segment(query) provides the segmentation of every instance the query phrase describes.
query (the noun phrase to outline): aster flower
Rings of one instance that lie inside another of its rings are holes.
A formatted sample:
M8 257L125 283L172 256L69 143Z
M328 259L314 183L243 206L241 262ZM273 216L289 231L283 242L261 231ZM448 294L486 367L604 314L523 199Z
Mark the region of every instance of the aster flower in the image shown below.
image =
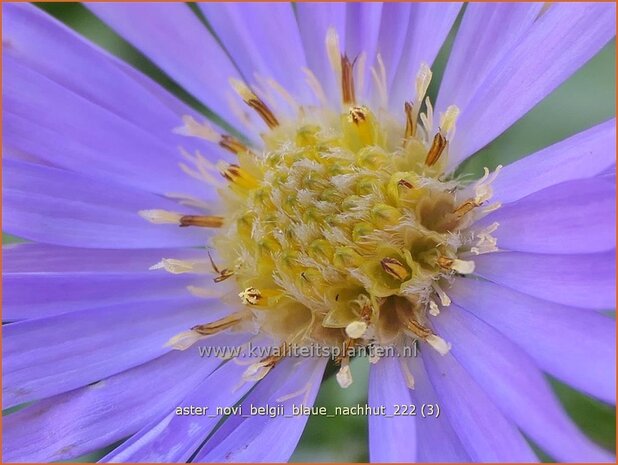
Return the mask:
M84 39L31 5L3 4L4 229L30 242L4 248L3 407L25 406L3 418L3 461L55 461L73 458L111 444L118 444L102 461L288 461L301 435L308 415L289 415L292 406L312 406L329 360L314 351L337 348L336 378L343 389L354 382L349 353L371 347L394 348L399 356L371 356L368 403L386 414L368 416L371 461L537 461L528 439L556 460L613 461L613 457L579 432L552 393L546 373L603 402L615 404L615 322L601 312L615 306L615 120L608 121L475 179L457 167L512 125L601 49L616 34L613 4L467 4L434 107L426 96L432 77L431 66L462 7L443 3L197 4L200 15L184 4L95 3L87 7L212 111L202 116L144 75ZM256 407L283 406L287 415L191 415L179 414L178 408ZM246 349L224 358L204 351L218 347ZM397 405L416 406L418 414L396 414ZM291 347L309 349L311 357L291 353ZM247 350L249 346L266 350L260 356Z

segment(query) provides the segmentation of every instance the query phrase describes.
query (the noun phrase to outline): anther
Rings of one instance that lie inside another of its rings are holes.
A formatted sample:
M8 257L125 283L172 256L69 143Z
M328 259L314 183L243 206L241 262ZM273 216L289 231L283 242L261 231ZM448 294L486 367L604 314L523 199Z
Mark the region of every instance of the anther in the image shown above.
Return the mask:
M399 185L397 186L403 187L408 189L412 189L414 188L413 184L408 181L404 179L400 179L397 184Z
M216 334L232 327L241 321L242 318L239 314L235 313L210 323L197 325L192 327L191 330L203 336L207 336Z
M257 187L257 182L254 177L249 174L246 170L242 169L239 165L233 164L229 164L223 161L217 162L217 167L222 176L229 181L242 187L249 189Z
M238 294L241 300L244 305L257 305L262 298L262 294L257 288L249 287L242 291Z
M368 109L363 106L353 106L349 109L348 116L348 120L358 126L367 119L368 113Z
M263 359L258 362L251 365L246 369L242 376L245 381L258 381L264 378L289 351L287 343L284 342L279 349L279 355L272 355Z
M409 277L410 273L402 263L396 259L387 257L380 261L383 270L392 277L400 281L403 281Z
M432 145L429 150L426 157L425 164L430 167L434 165L439 159L447 145L447 141L445 137L439 131L434 137Z
M225 149L235 154L249 152L249 150L246 145L245 145L237 139L232 136L226 135L222 135L219 141L219 145Z
M470 274L474 271L475 267L475 263L472 261L456 259L453 259L441 256L437 260L437 264L441 267L448 270L452 270L457 272L461 274Z
M176 350L185 350L190 347L199 340L226 330L232 327L241 321L242 317L238 313L234 313L216 321L207 324L197 325L186 331L184 331L171 338L165 345L166 347L170 347Z
M216 283L217 283L221 282L227 279L232 276L233 276L234 272L233 271L226 268L226 269L219 270L219 269L216 265L210 253L209 251L208 254L212 268L219 275L212 280Z
M406 116L406 125L405 129L404 138L407 139L414 136L416 132L416 117L413 110L413 105L409 102L405 102L404 107L405 112Z
M279 123L277 119L269 108L246 84L239 80L232 78L231 77L230 82L235 91L239 94L245 103L250 107L254 109L271 130L279 125Z
M182 227L195 226L199 227L216 228L220 228L223 224L224 218L217 216L211 216L189 215L183 215L179 220L179 226Z
M342 100L344 104L354 104L356 100L355 95L354 82L353 71L354 63L350 61L346 54L341 56L341 68L342 72L341 76L342 94Z
M474 200L467 200L455 209L453 212L458 219L460 219L464 217L464 216L475 208L479 206Z

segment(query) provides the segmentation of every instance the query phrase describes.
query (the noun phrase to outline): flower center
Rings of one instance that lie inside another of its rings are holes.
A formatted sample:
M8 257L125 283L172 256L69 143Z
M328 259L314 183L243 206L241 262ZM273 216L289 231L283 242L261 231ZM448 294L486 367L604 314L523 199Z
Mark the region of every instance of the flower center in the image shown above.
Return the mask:
M473 226L475 220L496 206L482 207L491 196L489 173L474 185L445 175L448 145L459 110L450 106L440 119L440 127L434 131L431 103L426 99L426 112L419 114L432 74L424 64L417 77L415 101L404 103L405 118L401 121L378 104L372 109L356 102L353 65L345 55L334 61L332 32L328 32L328 50L341 83L341 106L300 106L294 118L282 118L242 82L232 82L238 93L268 126L260 151L251 149L229 136L219 136L209 127L187 117L182 132L217 142L238 156L236 164L219 163L217 167L229 184L219 190L223 202L221 216L180 216L171 218L182 226L219 227L212 243L218 255L211 263L217 275L214 282L235 282L234 288L226 297L239 311L222 320L190 330L198 338L229 328L257 329L282 344L350 347L371 344L400 344L413 338L425 341L444 354L450 346L432 331L429 318L451 302L443 290L454 275L474 272L473 255L496 250L491 234L495 226L478 232ZM260 367L268 370L275 361L269 359ZM172 342L178 344L186 335ZM345 356L341 364L347 368Z

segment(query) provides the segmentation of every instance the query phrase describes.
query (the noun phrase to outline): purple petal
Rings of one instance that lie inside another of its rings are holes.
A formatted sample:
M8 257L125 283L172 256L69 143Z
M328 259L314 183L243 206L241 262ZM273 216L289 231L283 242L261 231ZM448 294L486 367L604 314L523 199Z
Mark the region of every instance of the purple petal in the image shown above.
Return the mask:
M590 59L615 35L615 5L608 3L557 3L552 5L546 13L537 20L531 29L493 68L469 102L457 123L457 136L453 142L450 163L453 167L497 137Z
M494 192L494 199L505 203L512 202L544 188L570 180L594 177L608 170L615 170L616 138L616 119L611 119L549 147L521 159L503 168L492 185Z
M204 286L205 276L193 274L176 275L161 271L149 271L149 267L164 258L198 258L207 260L205 253L195 249L153 249L137 250L82 249L26 243L9 246L3 249L3 319L7 321L40 318L82 309L102 307L120 303L139 302L184 297L188 294L187 286L192 285Z
M304 52L298 27L291 4L287 3L219 3L205 2L198 5L229 54L247 80L253 81L255 74L268 79L274 79L295 96L308 96L309 88L305 85L302 69L306 64Z
M438 405L442 413L446 415L470 458L474 462L535 462L537 459L522 435L512 423L506 419L482 389L450 353L442 356L430 347L422 347L422 359L432 384L439 399Z
M285 358L258 385L242 403L242 415L233 415L208 440L192 461L197 462L284 462L289 459L303 431L308 416L299 414L293 416L292 405L311 407L315 399L323 374L327 359L299 359ZM271 407L282 404L285 414L270 418L264 415L250 414L250 407Z
M616 386L615 321L610 318L597 313L540 300L485 281L458 278L448 290L448 294L455 303L494 327L528 353L540 368L566 383L604 401L615 404Z
M148 422L165 414L177 406L179 402L222 362L215 358L202 359L193 352L182 352L174 351L148 363L82 388L41 401L3 418L3 459L7 462L45 462L71 459L95 450L131 435Z
M137 249L128 251L120 249L83 249L36 243L20 243L3 246L3 274L20 273L97 273L132 273L141 272L163 258L193 258L208 259L206 251L190 248L150 249Z
M566 182L546 188L505 206L484 218L480 225L499 222L498 230L493 235L498 241L499 249L527 252L565 254L592 253L616 249L616 209L615 205L616 189L615 184L601 181L598 177Z
M131 303L77 311L45 318L9 324L3 327L4 344L3 363L3 399L5 407L47 397L77 388L147 362L168 352L171 348L164 346L172 337L198 324L214 320L224 315L227 310L219 301L198 299L188 296L182 299L176 298L150 302Z
M404 379L399 359L392 357L383 357L377 363L370 366L368 404L375 409L383 409L384 414L373 414L369 416L369 450L371 462L415 462L417 455L417 438L416 427L417 419L411 415L402 415L396 410L397 406L410 406L411 402L410 391Z
M336 81L326 51L325 41L328 28L333 27L338 33L340 39L344 44L346 23L346 4L339 2L322 2L318 3L308 2L296 2L298 25L302 40L309 69L315 74L331 101L336 102L340 101L340 83Z
M411 18L411 10L413 5L409 3L395 3L387 2L382 5L382 14L377 51L382 57L387 73L387 84L389 89L392 84L395 72L404 53L406 53L406 37L408 33L408 28Z
M433 323L437 333L452 344L451 353L484 390L506 416L518 425L522 431L545 451L560 461L574 461L595 462L612 460L612 456L595 445L580 432L564 411L551 390L549 384L528 356L512 342L506 338L493 328L459 307L452 305L442 311Z
M476 266L475 274L499 284L539 298L571 306L596 309L609 309L615 307L615 255L613 251L608 253L565 255L533 254L517 252L494 253L482 255L474 258Z
M470 462L470 459L458 437L455 433L449 419L449 412L442 411L439 416L416 416L417 424L417 461L421 463ZM421 357L416 356L410 358L406 361L414 378L414 389L410 391L412 404L416 406L418 411L422 410L422 405L439 405L439 399L430 381Z
M105 181L80 174L54 168L8 160L3 161L5 180L3 187L4 229L9 233L28 239L47 243L92 248L149 248L202 245L208 236L204 229L196 228L190 230L169 224L153 224L138 215L139 210L158 209L191 213L188 209L162 197L110 181Z
M462 3L440 3L422 2L413 4L405 42L406 47L397 68L392 70L387 70L387 74L395 76L390 94L390 103L393 108L402 111L404 101L409 100L414 97L415 82L416 76L423 62L431 66L444 42L461 8Z
M96 2L85 4L89 9L121 36L131 43L177 82L203 102L208 108L228 122L242 128L240 120L231 109L228 99L232 92L229 82L230 77L239 78L239 74L231 60L188 5L179 3L116 3Z
M106 179L114 179L157 193L175 192L198 194L204 193L204 185L186 175L178 165L184 160L177 146L182 145L189 149L199 146L194 141L172 133L173 128L181 125L181 116L193 112L166 91L135 71L91 45L37 8L24 4L2 6L6 10L3 55L6 65L3 69L3 82L5 146L8 156L25 155L31 159L91 174ZM215 153L223 152L213 146Z
M223 415L216 415L217 408L233 407L252 387L253 383L242 383L241 378L243 372L247 367L230 360L209 376L175 407L175 409L162 419L157 419L145 426L133 436L101 460L103 462L173 462L178 463L187 461L221 420ZM207 416L178 415L175 410L194 406L208 408Z
M508 53L511 49L531 28L542 7L543 3L469 3L463 16L441 83L436 107L437 111L444 111L448 105L457 105L460 110L465 111L467 103L499 60Z
M363 80L364 86L357 81L355 84L359 95L367 95L367 89L371 83L371 75L370 70L374 63L377 49L378 35L380 31L380 22L383 5L379 2L350 2L346 4L346 28L345 47L344 52L352 59L359 56L363 53L367 54Z
M4 18L3 27L4 53L15 56L23 64L102 107L106 108L120 117L170 143L176 145L183 139L173 134L170 130L179 124L181 115L192 113L191 109L144 75L83 38L39 9L27 4L13 4L3 5Z

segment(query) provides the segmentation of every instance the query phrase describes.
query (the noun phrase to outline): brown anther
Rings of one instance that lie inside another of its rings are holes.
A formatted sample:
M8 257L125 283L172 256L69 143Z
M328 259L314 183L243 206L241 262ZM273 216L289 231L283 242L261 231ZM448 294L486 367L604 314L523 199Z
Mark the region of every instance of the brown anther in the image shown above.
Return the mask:
M410 273L401 262L393 258L387 257L380 261L383 270L388 274L399 281L403 281L409 277Z
M235 154L247 152L248 148L241 142L237 139L232 136L226 135L222 135L220 140L219 145L225 149Z
M404 136L405 140L415 135L416 131L416 122L413 110L413 105L409 102L405 102L404 107L405 112L406 116L406 126Z
M348 116L350 121L357 125L366 120L367 116L367 108L360 106L353 106L349 109Z
M238 294L241 300L244 305L257 305L262 298L261 292L257 288L249 287L242 291Z
M404 179L400 179L398 182L398 186L404 187L408 189L412 189L415 187L410 182Z
M404 326L414 334L420 338L424 339L433 334L433 333L430 329L411 319L405 319L403 322Z
M348 337L343 341L342 346L341 354L337 356L334 361L336 365L341 365L344 360L349 360L349 355L350 349L354 347L359 341Z
M362 307L360 311L360 316L363 321L367 323L371 322L372 310L373 310L371 305L367 304Z
M342 74L341 78L342 92L342 100L344 104L354 104L356 100L355 95L353 72L354 63L350 61L347 55L341 55L341 68Z
M219 275L212 280L216 283L217 283L221 282L227 279L232 276L233 276L234 272L231 270L227 269L219 270L219 269L214 262L214 261L210 253L208 251L208 255L212 266L214 271Z
M190 329L195 332L201 335L207 336L211 335L216 334L230 328L240 322L242 318L240 315L236 313L207 324L196 325Z
M288 342L283 342L281 346L279 347L277 355L271 355L260 360L260 365L267 369L271 369L282 359L287 356L290 349Z
M224 217L214 216L188 215L185 215L180 218L179 223L179 227L198 226L196 227L218 228L222 226L224 221Z
M451 269L452 266L454 262L454 259L448 258L443 256L439 256L437 260L437 264L442 268L447 269Z
M241 169L239 165L234 164L230 164L226 166L225 170L221 171L221 175L226 179L231 182L233 182L241 176Z
M457 218L460 219L475 208L479 206L474 200L467 200L455 209L453 213L454 213Z
M257 186L257 181L248 171L243 169L238 164L231 164L221 161L216 165L223 177L237 186L243 189L251 189Z
M256 96L253 96L256 98L252 98L246 101L247 105L255 110L271 130L280 124L270 109L263 101Z
M425 164L430 167L434 165L438 161L440 157L447 145L447 141L445 137L439 132L434 136L432 145L429 150L426 157Z

